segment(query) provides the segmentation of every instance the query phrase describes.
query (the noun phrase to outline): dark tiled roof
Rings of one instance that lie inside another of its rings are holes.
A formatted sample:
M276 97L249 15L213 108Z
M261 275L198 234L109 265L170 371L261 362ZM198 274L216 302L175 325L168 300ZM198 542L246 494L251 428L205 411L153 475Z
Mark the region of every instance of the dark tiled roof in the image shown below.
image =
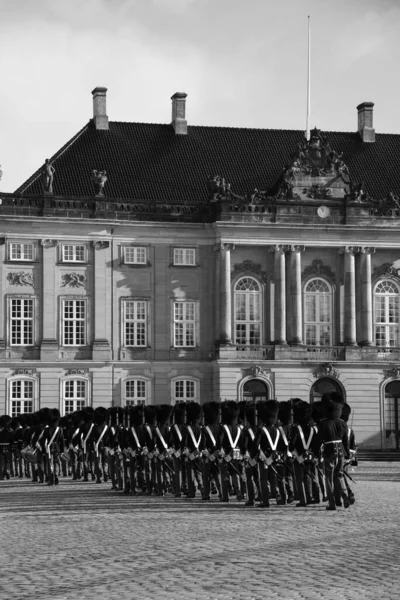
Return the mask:
M66 196L94 196L91 174L94 169L107 171L108 180L105 186L105 196L130 200L191 201L202 202L207 200L206 180L209 175L222 175L230 183L233 191L238 194L244 194L254 189L267 190L275 183L296 147L297 142L303 140L303 132L295 130L271 130L219 127L189 126L187 135L175 135L172 125L116 122L111 122L109 131L96 131L92 120L50 160L56 169L54 180L54 194ZM325 132L331 147L338 152L343 152L343 159L350 169L351 178L355 181L364 181L368 193L376 199L384 197L389 191L400 192L400 135L388 134L376 134L376 143L363 143L358 133L340 132ZM40 168L15 192L29 194L41 194Z

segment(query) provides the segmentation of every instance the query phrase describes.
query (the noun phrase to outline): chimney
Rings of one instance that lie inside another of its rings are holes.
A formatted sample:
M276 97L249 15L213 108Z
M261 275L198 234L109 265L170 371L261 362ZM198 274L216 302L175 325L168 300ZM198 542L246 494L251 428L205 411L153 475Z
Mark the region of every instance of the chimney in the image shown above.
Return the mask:
M358 114L358 132L362 138L363 142L371 143L375 142L375 130L373 127L373 112L374 102L364 102L357 106Z
M187 121L185 118L185 108L187 93L177 92L171 97L172 103L172 123L171 123L174 128L176 134L183 135L187 135Z
M106 96L107 88L103 87L97 87L92 91L93 99L93 118L96 130L109 130L109 124L108 117L106 113Z

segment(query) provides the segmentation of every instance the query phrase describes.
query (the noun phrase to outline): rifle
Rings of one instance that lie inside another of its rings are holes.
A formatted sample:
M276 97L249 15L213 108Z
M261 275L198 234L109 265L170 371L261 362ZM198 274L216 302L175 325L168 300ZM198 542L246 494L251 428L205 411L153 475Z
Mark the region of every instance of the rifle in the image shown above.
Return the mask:
M357 483L347 472L343 470L343 472L344 476L354 483L356 484Z

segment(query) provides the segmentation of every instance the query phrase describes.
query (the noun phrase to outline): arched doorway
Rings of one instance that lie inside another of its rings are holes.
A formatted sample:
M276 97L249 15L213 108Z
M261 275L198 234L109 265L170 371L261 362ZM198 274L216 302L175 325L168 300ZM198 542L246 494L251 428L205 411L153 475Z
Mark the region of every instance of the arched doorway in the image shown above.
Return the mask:
M385 386L385 436L386 448L399 451L400 447L400 422L399 418L400 408L400 381L392 381Z
M269 396L268 389L267 385L262 381L258 379L251 379L244 383L243 388L243 400L253 400L257 401L262 400L268 400Z
M344 393L339 383L333 379L329 377L324 377L317 380L313 385L310 391L310 403L321 400L322 395L326 393L330 393L335 392Z

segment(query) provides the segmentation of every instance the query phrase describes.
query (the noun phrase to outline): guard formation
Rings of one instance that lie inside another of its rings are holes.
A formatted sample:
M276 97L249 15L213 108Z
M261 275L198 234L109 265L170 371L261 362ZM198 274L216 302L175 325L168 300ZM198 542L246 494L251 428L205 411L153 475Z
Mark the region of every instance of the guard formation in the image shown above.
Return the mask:
M110 482L113 489L131 495L149 495L200 498L204 501L215 499L225 503L234 497L248 507L269 507L272 498L278 505L291 504L300 507L327 502L327 510L335 510L339 505L347 508L355 502L349 467L357 464L355 434L348 424L351 408L338 393L331 393L311 405L298 398L285 402L273 400L254 402L207 402L202 405L195 402L181 403L174 406L160 405L96 408L87 407L61 418L59 410L44 408L35 413L12 418L7 415L0 416L0 480L15 477L29 477L35 482L57 485L61 476L83 481Z

